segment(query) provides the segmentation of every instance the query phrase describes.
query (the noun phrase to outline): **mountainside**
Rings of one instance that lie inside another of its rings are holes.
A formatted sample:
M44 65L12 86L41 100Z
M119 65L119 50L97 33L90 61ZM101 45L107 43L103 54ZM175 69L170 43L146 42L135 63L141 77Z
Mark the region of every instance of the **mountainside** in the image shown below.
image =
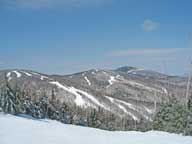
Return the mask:
M39 94L45 91L50 97L53 89L54 89L56 97L59 101L68 103L69 104L74 104L80 107L87 108L85 109L92 108L96 109L100 108L104 110L109 111L119 116L123 117L127 117L132 120L136 121L140 121L140 119L151 120L153 115L158 109L159 105L164 102L169 101L172 97L176 98L179 102L183 103L185 99L186 83L187 80L185 78L176 76L169 76L156 72L148 70L140 69L132 67L122 67L115 70L100 70L94 69L87 71L69 75L51 75L39 73L34 71L24 70L4 70L0 71L0 82L1 86L5 81L5 77L12 86L17 86L23 90L28 90L32 93L34 92Z

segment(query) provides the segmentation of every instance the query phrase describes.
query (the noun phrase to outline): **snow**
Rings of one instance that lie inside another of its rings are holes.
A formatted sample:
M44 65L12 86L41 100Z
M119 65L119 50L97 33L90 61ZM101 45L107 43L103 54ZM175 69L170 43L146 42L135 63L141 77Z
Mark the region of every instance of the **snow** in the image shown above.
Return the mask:
M163 92L166 94L168 94L168 92L166 88L162 87Z
M76 96L75 102L78 106L82 106L84 107L89 106L95 108L96 108L95 106L90 104L90 103L86 101L86 103L83 99L82 96L84 96L91 101L96 105L103 108L107 110L108 110L110 109L98 101L95 97L82 90L74 88L75 87L67 87L56 81L53 82L48 82L51 84L55 85L64 90Z
M116 80L114 76L110 76L110 79L108 80L109 84L107 87L107 88L111 86L112 84L113 86L113 82L117 81Z
M153 114L155 111L144 106L144 108L149 114Z
M103 71L101 72L105 75L108 75L107 72Z
M48 79L50 79L48 77L44 76L41 75L41 79L40 77L41 80Z
M7 75L7 77L10 77L11 76L11 72L8 72Z
M30 72L35 75L39 75L41 74L34 72Z
M87 77L85 76L84 78L90 87L91 83Z
M46 79L53 80L51 79L50 79L46 76L41 75L41 74L34 72L30 72L33 74L27 73L29 72L21 71L28 76L32 76L32 74L38 76L39 76L42 81L45 79Z
M82 75L87 83L88 83L89 87L91 84L91 83L87 77L86 75L85 77L86 73L85 71L83 74L82 72Z
M0 114L0 144L192 144L192 137L188 136L185 136L163 132L151 131L143 133L144 132L137 132L133 131L125 132L113 132L96 129L76 126L70 125L66 125L56 121L50 120L35 120L28 117L16 117L16 116Z
M124 111L124 113L125 113L132 117L134 120L139 121L139 118L138 118L133 114L132 113L127 111L127 109L122 105L125 105L129 107L131 109L138 112L146 119L152 121L152 119L148 116L138 110L133 104L120 100L107 96L105 96L106 98L110 100L113 104L117 105L118 107ZM144 106L144 109L150 114L154 113L154 111L150 109L148 109L148 108Z
M133 81L129 80L128 82L127 80L127 83L133 86L139 87L147 90L152 92L153 91L160 93L163 93L168 94L168 93L167 89L162 87L161 89L154 88L152 87L146 86L140 83Z
M101 103L93 96L84 91L77 89L74 88L76 92L83 94L83 95L89 99L94 103L99 106L107 110L111 110L110 109Z
M22 71L24 74L30 77L33 76L29 73L24 71Z
M85 102L82 97L81 95L76 92L75 88L71 87L70 89L70 87L66 87L60 83L56 81L52 81L54 82L48 82L51 84L55 85L64 90L70 93L71 93L76 96L75 102L78 106L82 106L86 103Z
M86 73L82 73L82 76L86 75L84 74Z
M140 71L144 71L144 69L133 69L128 71L127 70L127 74L131 73L136 74L136 72Z
M119 100L117 100L118 102L123 103L123 104L128 106L130 109L135 110L137 109L131 104L130 103Z
M23 75L17 71L12 71L16 74L17 78L19 78Z
M75 91L77 90L73 87L69 88L69 91L72 91L70 92L76 96L75 102L78 106L82 106L85 105L85 102L80 94Z
M94 72L90 72L94 75L96 73Z
M12 78L11 75L11 72L9 72L8 71L7 76L9 82Z
M127 110L122 104L126 105L130 108L134 110L136 110L134 106L132 104L116 99L112 98L108 96L105 96L106 98L110 100L110 101L116 105L121 109L123 110L123 112L127 114L133 118L134 120L139 121L139 118L138 118L133 114L132 113L127 111Z
M127 83L133 86L139 87L147 90L153 92L151 91L155 91L161 93L162 93L162 91L158 89L146 86L140 83L139 83L132 81L127 81Z
M130 115L130 116L134 119L132 120L139 121L139 118L138 118L132 113L128 111L127 110L125 107L119 104L118 103L119 108L123 110L126 114Z
M114 98L108 96L104 96L111 101L113 103L114 102Z
M130 109L135 110L137 109L131 104L127 102L124 102L124 101L113 98L112 98L108 96L105 97L108 99L113 103L118 104L120 103L125 105L129 107Z
M137 108L136 110L136 107L132 104L124 101L118 100L117 101L127 106L131 109L135 111L139 112ZM146 119L152 121L152 119L148 116L142 113L139 113ZM153 114L154 112L154 111L149 109L146 107L143 108L150 114ZM129 115L132 115L132 118L137 121L139 121L139 118L138 118L132 114L130 112Z
M118 105L120 109L122 109L126 114L127 112L126 108L121 105Z

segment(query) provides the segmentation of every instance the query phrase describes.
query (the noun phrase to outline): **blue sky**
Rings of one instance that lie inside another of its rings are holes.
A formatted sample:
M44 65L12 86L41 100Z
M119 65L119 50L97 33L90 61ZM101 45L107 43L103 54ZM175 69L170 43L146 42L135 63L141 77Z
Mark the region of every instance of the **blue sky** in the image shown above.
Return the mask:
M192 47L190 47L190 32L192 32L192 17L191 0L0 0L0 69L16 68L31 69L42 72L64 74L77 72L94 68L115 68L126 65L150 69L171 74L182 74L187 73L189 62L192 57Z

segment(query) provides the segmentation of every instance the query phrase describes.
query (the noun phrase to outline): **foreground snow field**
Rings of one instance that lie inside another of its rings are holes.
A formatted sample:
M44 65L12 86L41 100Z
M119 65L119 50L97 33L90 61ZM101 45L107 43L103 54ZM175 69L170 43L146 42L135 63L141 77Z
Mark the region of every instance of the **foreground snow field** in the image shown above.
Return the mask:
M10 115L7 115L0 113L0 144L192 144L192 137L185 137L180 135L172 134L161 132L152 131L144 133L140 132L111 132L90 128L81 127L77 126L67 125L54 121L50 120L35 120L30 118L18 117Z

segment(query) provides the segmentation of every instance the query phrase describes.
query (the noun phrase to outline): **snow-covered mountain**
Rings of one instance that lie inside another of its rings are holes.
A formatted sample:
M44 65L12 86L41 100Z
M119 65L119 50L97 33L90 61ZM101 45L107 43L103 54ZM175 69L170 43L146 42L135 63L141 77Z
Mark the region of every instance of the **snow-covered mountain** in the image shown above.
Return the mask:
M191 144L192 140L192 137L183 136L175 134L172 134L164 132L151 131L143 133L141 132L136 132L132 131L126 132L112 132L95 129L70 125L66 125L56 121L50 120L36 120L30 117L23 116L18 117L10 115L5 115L0 112L0 144L58 144L97 144L95 143L104 144L161 144Z
M40 93L45 90L48 95L51 95L51 91L55 88L57 99L63 102L74 104L81 107L86 108L94 108L96 109L101 108L107 111L114 113L115 115L124 116L128 117L133 120L138 121L142 118L147 120L151 120L152 116L158 108L160 103L167 101L173 96L179 100L182 103L184 100L186 85L186 79L182 77L174 76L169 76L156 72L148 70L141 69L133 67L122 67L115 70L102 70L94 69L74 74L68 75L50 75L28 70L21 70L17 69L11 70L4 70L0 71L0 85L5 81L5 77L9 81L10 85L16 85L23 90L30 90L31 92Z

